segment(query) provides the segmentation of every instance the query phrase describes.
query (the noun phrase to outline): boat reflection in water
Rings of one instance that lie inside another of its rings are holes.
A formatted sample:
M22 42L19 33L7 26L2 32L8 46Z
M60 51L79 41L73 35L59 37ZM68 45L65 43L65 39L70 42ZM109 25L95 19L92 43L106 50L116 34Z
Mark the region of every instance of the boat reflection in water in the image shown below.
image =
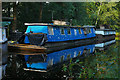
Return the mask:
M26 64L26 68L24 68L24 70L37 71L41 72L45 72L49 71L52 66L53 68L53 65L58 65L56 64L60 63L58 64L63 63L72 58L76 58L76 57L84 55L85 56L86 56L94 52L95 48L95 47L94 43L93 45L82 46L80 47L69 49L59 51L47 54L35 55L24 55Z
M8 53L7 48L8 50L7 45L7 43L1 44L0 42L0 80L3 78L1 77L5 75L5 72L7 64Z
M117 40L112 40L110 41L109 41L102 43L95 44L95 49L98 50L103 51L109 48L110 46L111 45L117 42L115 41Z
M107 49L108 48L110 48L108 47L116 42L115 40L110 40L112 41L109 41L102 43L90 45L77 47L75 48L67 49L51 53L47 54L35 55L24 55L26 64L26 68L25 66L24 70L37 71L41 72L45 72L49 71L51 67L53 67L58 64L63 63L67 61L72 58L75 58L79 56L84 56L82 55L86 56L92 53L94 53L95 49L101 51L101 50L103 51Z
M110 41L98 44L94 44L90 45L75 47L77 48L73 48L62 50L61 50L54 52L38 54L22 54L17 54L13 53L9 54L7 63L5 77L3 78L10 78L8 77L15 78L20 78L21 80L25 79L26 80L33 80L37 78L39 79L43 78L66 78L62 76L66 75L68 78L70 73L69 71L65 73L63 69L64 64L65 65L69 67L70 63L72 65L71 63L80 64L77 62L81 62L80 65L76 66L75 64L73 72L74 77L79 77L76 75L85 70L81 70L85 65L86 67L86 69L93 69L93 71L92 73L96 72L96 64L99 63L95 61L97 61L97 56L104 55L102 54L98 54L95 52L103 51L111 47L109 46L117 41L114 40L112 40ZM88 68L88 67L92 67L93 68ZM109 58L109 54L108 54L108 58ZM99 62L102 63L102 62L103 61ZM107 55L107 54L103 54L106 55ZM11 73L12 71L12 75ZM92 63L94 64L91 64Z

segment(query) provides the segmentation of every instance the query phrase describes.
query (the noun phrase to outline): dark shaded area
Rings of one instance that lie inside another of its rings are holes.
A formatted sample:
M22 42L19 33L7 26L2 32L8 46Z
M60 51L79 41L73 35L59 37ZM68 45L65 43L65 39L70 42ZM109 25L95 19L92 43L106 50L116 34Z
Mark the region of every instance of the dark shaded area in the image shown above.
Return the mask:
M120 2L117 3L116 1L115 5L117 6L114 6L114 4L110 4L113 7L109 7L105 6L107 5L109 6L108 2L102 4L102 6L100 14L98 15L98 11L100 6L100 2L93 2L89 3L85 2L52 2L48 3L42 2L19 2L18 4L10 2L3 2L2 5L2 16L5 17L13 17L13 22L10 28L11 29L15 29L20 31L25 32L26 28L24 24L25 23L32 23L47 22L45 23L52 22L54 20L62 20L68 22L70 22L70 24L75 25L83 26L84 25L95 25L96 21L97 18L99 17L98 22L97 20L98 24L95 26L104 25L102 24L113 26L111 27L119 31L119 18L120 16L116 16L117 14L117 12L115 13L113 12L112 14L110 10L113 10L118 11L119 14L120 5L119 7ZM109 16L108 12L112 15L113 15L111 19L111 16ZM106 16L104 16L103 13L107 13L106 14ZM104 20L105 17L107 18L107 19ZM102 17L104 17L104 18L100 18ZM108 21L106 22L105 22L106 20ZM100 17L99 16L100 15Z

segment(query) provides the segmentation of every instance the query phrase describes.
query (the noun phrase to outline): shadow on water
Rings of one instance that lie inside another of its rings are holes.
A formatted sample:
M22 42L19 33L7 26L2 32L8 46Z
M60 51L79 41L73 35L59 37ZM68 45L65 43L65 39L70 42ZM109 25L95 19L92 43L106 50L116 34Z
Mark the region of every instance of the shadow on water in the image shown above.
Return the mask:
M32 55L24 55L9 53L7 54L8 58L6 59L7 61L4 71L3 79L14 79L18 78L22 80L34 80L43 78L44 79L54 78L70 80L75 79L79 79L100 78L111 78L116 79L120 78L119 74L120 72L118 64L120 49L120 42L119 40L115 41L116 40L113 40L102 43L94 44L82 46L77 47L63 50L58 51L46 54Z

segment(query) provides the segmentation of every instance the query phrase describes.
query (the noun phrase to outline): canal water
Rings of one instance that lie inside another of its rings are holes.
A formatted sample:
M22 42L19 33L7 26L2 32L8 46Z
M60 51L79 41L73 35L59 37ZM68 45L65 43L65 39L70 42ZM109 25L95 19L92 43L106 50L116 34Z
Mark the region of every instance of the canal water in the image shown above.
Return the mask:
M7 44L3 44L3 49L2 62L3 60L2 69L2 79L5 80L16 80L17 78L21 80L25 80L50 79L59 78L57 79L69 80L84 79L88 79L92 78L97 79L103 78L102 79L110 78L108 79L119 79L120 77L120 54L120 41L118 37L117 40L113 40L101 43L95 43L87 45L74 47L75 48L70 48L50 53L46 53L37 55L38 54L32 55L22 54L7 52L7 48L5 48Z

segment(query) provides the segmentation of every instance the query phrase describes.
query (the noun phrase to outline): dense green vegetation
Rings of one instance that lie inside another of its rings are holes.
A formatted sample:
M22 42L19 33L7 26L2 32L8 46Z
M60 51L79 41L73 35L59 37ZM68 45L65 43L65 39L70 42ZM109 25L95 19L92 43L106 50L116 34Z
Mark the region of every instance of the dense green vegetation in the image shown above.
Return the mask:
M120 30L119 25L120 25L119 22L120 14L119 16L120 10L120 2L86 2L75 2L77 3L69 2L55 2L45 3L40 2L34 3L24 2L23 2L16 3L2 3L3 5L2 4L3 12L2 10L3 17L14 17L13 25L12 27L13 30L18 29L21 31L23 31L25 30L24 23L27 22L52 22L52 20L62 20L67 21L72 23L72 25L80 25L78 26L87 25L97 25L95 26L99 27L99 25L104 25L102 24L110 25L111 28L118 30Z

